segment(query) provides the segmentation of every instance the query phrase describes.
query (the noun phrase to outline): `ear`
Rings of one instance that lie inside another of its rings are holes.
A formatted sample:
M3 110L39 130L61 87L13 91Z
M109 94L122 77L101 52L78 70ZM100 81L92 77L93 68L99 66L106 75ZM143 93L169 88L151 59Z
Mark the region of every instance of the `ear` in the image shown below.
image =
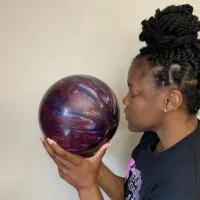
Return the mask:
M181 105L183 101L182 93L178 90L176 89L172 89L172 91L171 89L166 97L165 101L165 105L164 110L165 108L166 112L171 112L169 111L177 110Z

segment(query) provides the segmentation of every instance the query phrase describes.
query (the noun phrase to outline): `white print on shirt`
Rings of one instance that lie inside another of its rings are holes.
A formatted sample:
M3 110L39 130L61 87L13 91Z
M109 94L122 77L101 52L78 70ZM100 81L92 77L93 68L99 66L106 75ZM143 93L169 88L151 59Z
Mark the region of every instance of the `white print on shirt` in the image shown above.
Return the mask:
M142 184L141 173L137 168L136 170L136 165L134 160L132 158L129 163L128 169L127 171L126 178L128 181L126 190L127 188L128 192L128 196L125 197L125 200L138 200L140 199L139 194L141 187Z

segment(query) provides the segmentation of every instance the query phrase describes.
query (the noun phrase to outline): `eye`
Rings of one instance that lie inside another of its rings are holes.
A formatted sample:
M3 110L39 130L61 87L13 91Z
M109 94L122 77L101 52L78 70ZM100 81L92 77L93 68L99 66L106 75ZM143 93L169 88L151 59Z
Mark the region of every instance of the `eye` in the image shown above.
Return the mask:
M131 94L131 98L133 98L137 96L136 94Z

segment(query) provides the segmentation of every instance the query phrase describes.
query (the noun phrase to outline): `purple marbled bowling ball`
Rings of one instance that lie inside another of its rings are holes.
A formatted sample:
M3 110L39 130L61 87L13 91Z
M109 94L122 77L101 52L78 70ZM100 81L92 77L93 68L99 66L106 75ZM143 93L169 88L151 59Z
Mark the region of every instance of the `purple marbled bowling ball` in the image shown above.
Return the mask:
M44 135L54 140L62 147L66 150L79 155L86 156L92 155L95 152L105 143L111 140L117 129L119 122L119 110L118 101L112 89L105 83L101 80L95 77L87 75L71 75L73 76L68 76L54 83L45 93L41 101L39 111L39 124Z

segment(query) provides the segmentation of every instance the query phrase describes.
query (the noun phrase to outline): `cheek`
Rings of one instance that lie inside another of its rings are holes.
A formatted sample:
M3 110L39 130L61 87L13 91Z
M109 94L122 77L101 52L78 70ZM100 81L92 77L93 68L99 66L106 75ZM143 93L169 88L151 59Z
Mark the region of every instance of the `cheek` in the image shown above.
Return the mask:
M146 107L143 100L141 98L137 97L136 97L132 99L130 104L129 107L128 113L131 119L132 120L136 120L134 119L140 118L146 109Z
M133 99L130 105L130 109L129 111L132 119L133 118L141 118L145 119L150 120L154 118L158 118L159 111L157 101L156 99L147 100L138 97L137 99Z

